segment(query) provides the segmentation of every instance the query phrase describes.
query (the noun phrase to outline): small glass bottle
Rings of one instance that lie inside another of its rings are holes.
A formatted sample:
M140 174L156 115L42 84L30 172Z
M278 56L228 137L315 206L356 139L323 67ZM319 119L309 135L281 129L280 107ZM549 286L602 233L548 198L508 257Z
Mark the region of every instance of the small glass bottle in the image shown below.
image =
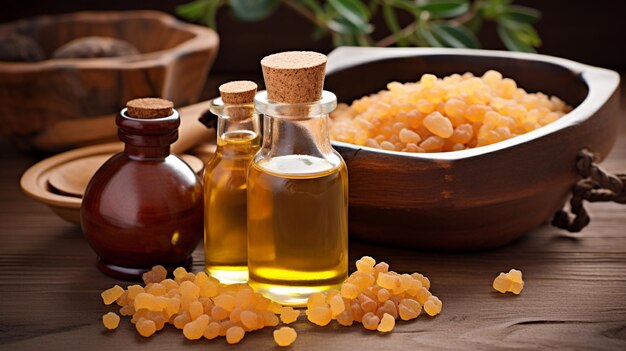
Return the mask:
M326 56L310 52L288 52L268 56L261 61L267 90L256 94L255 105L258 111L264 115L264 128L263 145L253 160L248 172L248 255L249 283L257 291L282 304L299 306L304 305L311 294L338 287L348 276L348 181L346 164L329 142L328 115L337 105L335 94L322 90Z
M215 154L207 164L204 175L205 193L205 266L208 273L223 283L244 283L248 280L247 257L247 169L252 158L259 148L259 120L253 104L257 86L251 81L237 81L224 84L219 87L221 97L213 100L210 107L211 112L218 116L217 129L217 148Z
M98 256L98 268L107 274L120 279L139 280L144 272L159 264L172 269L179 266L191 267L191 254L202 237L203 203L202 181L187 164L177 156L170 153L170 144L178 139L179 114L173 108L173 104L166 100L149 98L129 101L116 119L119 139L125 143L124 151L115 155L102 165L89 182L82 201L81 214L81 227L88 242Z

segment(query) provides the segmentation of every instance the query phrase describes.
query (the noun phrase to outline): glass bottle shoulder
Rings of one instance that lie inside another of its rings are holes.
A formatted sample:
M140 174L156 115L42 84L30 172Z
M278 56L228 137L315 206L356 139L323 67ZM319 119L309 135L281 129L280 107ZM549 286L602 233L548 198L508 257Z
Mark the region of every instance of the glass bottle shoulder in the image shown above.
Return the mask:
M345 163L339 154L334 151L322 157L297 154L272 157L263 157L259 155L252 161L252 166L261 172L277 176L293 178L310 178L323 176L337 172L346 173L346 167Z

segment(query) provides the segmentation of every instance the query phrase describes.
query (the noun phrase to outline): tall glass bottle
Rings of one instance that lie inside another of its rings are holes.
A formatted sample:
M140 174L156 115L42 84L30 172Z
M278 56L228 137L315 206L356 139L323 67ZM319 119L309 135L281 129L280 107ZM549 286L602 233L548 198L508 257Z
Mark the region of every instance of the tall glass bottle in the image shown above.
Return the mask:
M250 165L248 176L248 253L249 283L257 291L283 304L292 305L303 305L311 294L335 288L348 276L348 180L346 166L341 156L331 147L328 128L328 115L336 106L336 96L328 91L305 93L298 98L295 89L312 84L306 84L307 76L299 79L292 67L284 75L291 77L293 85L283 82L277 88L272 74L267 74L267 64L280 72L282 65L305 54L306 58L315 53L284 53L270 56L284 55L277 61L264 59L264 74L268 91L259 92L254 100L257 110L264 115L264 129L263 144ZM316 53L312 59L320 60L319 56L323 56L322 77L325 64L325 56ZM290 101L299 100L305 102L281 102L276 100Z
M207 272L224 283L244 283L248 280L247 259L247 169L252 158L259 148L259 120L253 105L253 101L256 90L256 84L248 81L237 81L220 86L221 97L212 101L210 111L218 116L217 131L217 151L207 165L204 176L205 192L205 264Z

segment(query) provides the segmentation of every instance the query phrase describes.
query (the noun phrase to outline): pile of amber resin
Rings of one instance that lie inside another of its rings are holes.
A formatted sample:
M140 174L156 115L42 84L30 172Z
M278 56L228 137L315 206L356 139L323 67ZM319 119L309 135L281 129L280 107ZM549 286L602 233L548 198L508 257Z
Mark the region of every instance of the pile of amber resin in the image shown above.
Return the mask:
M373 258L366 256L356 262L357 271L350 275L342 285L340 290L331 291L326 294L318 293L311 296L308 301L306 314L309 321L320 326L325 326L335 319L340 325L349 326L356 322L362 324L365 329L383 332L389 332L395 327L395 321L398 317L405 321L417 318L423 309L429 316L434 316L440 313L442 308L442 302L428 290L431 286L428 278L419 273L407 274L399 274L389 270L389 265L384 262L376 263Z
M419 82L402 84L398 82L389 83L386 90L354 101L351 106L340 104L335 112L331 114L332 123L330 133L333 140L387 150L407 152L430 152L457 151L491 144L523 134L555 121L572 109L556 96L549 97L542 93L529 93L518 87L514 80L502 77L500 72L489 70L481 77L475 77L470 73L456 74L440 79L431 74L424 74Z
M144 274L143 278L146 285L130 285L126 290L117 285L103 292L101 296L106 305L117 303L121 315L132 316L131 320L140 336L149 337L169 323L181 330L188 340L209 339L225 336L229 344L241 342L246 332L295 322L301 314L299 310L277 304L255 292L246 284L223 285L203 272L193 274L180 267L174 271L174 279L166 279L166 270L161 266L155 266L152 270ZM377 264L373 258L366 256L356 262L357 269L342 285L340 290L334 290L326 294L314 294L308 300L306 314L309 321L323 327L335 319L340 325L349 326L356 322L361 323L366 329L388 332L394 328L396 319L409 320L417 318L423 308L428 315L435 316L441 312L442 302L429 292L430 280L419 273L399 274L389 270L388 264L381 262ZM295 341L297 334L293 328L283 326L273 332L275 342L280 346L288 346ZM121 317L110 311L101 318L106 329L117 329Z
M101 294L104 303L108 305L114 302L121 307L119 311L121 315L132 316L131 320L140 336L149 337L169 323L182 330L185 337L190 340L196 340L201 338L212 339L225 335L227 343L234 344L242 340L246 332L268 327L276 327L279 323L278 313L284 324L291 323L297 319L299 312L289 307L283 307L256 293L246 284L223 285L203 272L193 274L180 267L174 271L174 279L166 279L166 270L161 266L155 266L151 271L144 274L145 287L138 285L131 285L125 290L117 285ZM274 332L275 342L281 346L290 345L296 338L295 329L283 327ZM108 329L116 329L119 323L119 316L110 312L103 316L103 324Z

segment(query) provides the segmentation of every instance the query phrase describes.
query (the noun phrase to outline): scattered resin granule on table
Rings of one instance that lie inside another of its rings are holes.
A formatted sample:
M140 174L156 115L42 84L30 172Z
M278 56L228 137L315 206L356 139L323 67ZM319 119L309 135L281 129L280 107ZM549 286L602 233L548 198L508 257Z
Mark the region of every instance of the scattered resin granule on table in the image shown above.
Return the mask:
M119 326L120 318L118 315L112 312L109 312L102 316L102 322L106 329L112 330L117 328Z
M520 294L524 286L524 282L522 278L522 272L516 269L512 269L507 273L501 273L494 279L493 284L494 289L501 293L511 292L515 294Z
M341 286L340 290L332 290L325 294L321 293L314 294L308 299L306 314L309 321L320 326L328 325L333 319L343 326L350 326L358 322L367 330L383 332L393 331L397 317L405 321L418 318L423 308L429 316L435 316L442 311L442 303L440 299L430 293L430 280L426 277L419 273L407 274L400 274L389 270L389 265L384 262L377 263L372 257L366 256L356 262L357 271L351 274Z
M291 345L295 341L297 337L297 332L293 328L287 327L283 327L278 329L274 330L273 334L274 340L278 346L282 346L283 347Z

